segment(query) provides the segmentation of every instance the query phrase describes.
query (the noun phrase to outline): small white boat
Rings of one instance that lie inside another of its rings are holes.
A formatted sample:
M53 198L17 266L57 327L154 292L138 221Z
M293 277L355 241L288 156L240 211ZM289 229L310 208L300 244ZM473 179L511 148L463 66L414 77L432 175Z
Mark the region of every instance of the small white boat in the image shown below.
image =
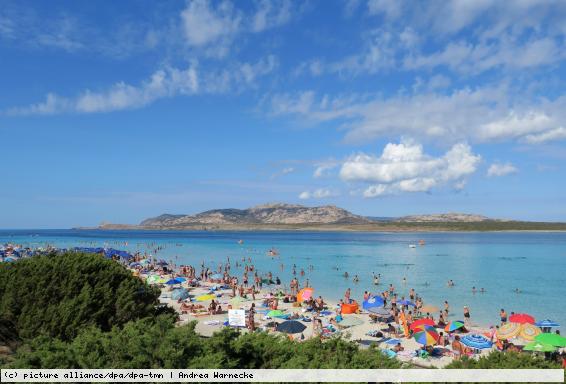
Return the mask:
M409 248L416 248L416 245L414 244L409 244Z

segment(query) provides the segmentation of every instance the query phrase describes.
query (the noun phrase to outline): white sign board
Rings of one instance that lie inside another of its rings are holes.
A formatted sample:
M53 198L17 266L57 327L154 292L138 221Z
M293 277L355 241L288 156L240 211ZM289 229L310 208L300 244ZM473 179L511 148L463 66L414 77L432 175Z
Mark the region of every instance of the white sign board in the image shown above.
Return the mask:
M228 311L228 321L230 326L241 327L245 327L246 325L245 310L237 310L231 309L229 310Z

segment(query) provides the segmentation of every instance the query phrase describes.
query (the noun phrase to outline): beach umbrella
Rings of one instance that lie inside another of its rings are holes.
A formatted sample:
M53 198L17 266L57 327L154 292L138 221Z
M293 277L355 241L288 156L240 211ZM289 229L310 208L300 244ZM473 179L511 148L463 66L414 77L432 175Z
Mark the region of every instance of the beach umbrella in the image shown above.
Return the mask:
M438 312L439 310L439 308L433 305L423 305L425 306L421 307L420 311L424 313L431 313Z
M346 327L350 327L360 325L364 323L364 321L357 317L352 316L348 316L338 323L339 326Z
M566 338L562 336L557 334L547 333L543 333L538 335L536 335L534 340L538 342L547 344L558 347L566 347Z
M542 320L535 323L536 326L543 328L559 327L561 325L549 319L544 319L546 320Z
M439 335L434 327L426 325L423 325L414 330L414 339L419 343L425 345L433 345L437 343L439 338Z
M452 332L465 326L464 322L460 320L451 321L451 322L445 326L445 331L448 332Z
M383 307L371 307L367 309L367 311L377 315L380 316L388 316L390 315L390 311L387 309Z
M280 310L271 310L265 315L272 318L283 317L287 316L287 314Z
M401 300L397 301L398 306L399 305L410 306L416 306L415 303L412 302L408 300Z
M170 285L181 284L182 282L182 281L175 278L169 280L164 284Z
M303 324L298 321L292 320L288 320L290 321L285 321L277 325L276 330L277 331L290 334L294 334L303 332L307 327Z
M175 277L176 280L181 282L181 283L186 281L187 279L184 277L179 276Z
M461 338L461 342L465 345L472 348L477 349L482 349L491 348L493 344L492 342L485 337L481 335L477 334L471 334L465 336Z
M300 290L297 295L297 302L299 302L299 303L309 299L313 296L314 288L308 287Z
M381 298L382 297L372 296L362 303L362 305L363 309L368 310L371 308L376 307L383 307L384 303L383 299Z
M521 325L521 330L519 336L523 339L527 341L533 341L537 335L541 334L542 333L541 329L534 325L529 323L525 323Z
M189 296L189 294L187 290L183 288L179 288L174 290L173 290L171 294L171 298L174 300L184 300L188 298Z
M211 300L216 298L216 296L211 294L206 294L208 295L203 295L196 297L196 300L199 301L206 301Z
M553 346L548 344L543 343L536 341L532 341L534 342L529 343L523 347L523 350L529 351L540 352L552 352L556 350L556 347Z
M435 324L433 320L426 318L421 318L423 319L419 319L411 323L410 328L411 330L415 330L414 329L425 325L430 326L434 326Z
M526 314L523 313L519 314L514 314L509 317L509 322L522 324L527 323L534 324L535 320L533 316Z
M520 324L516 323L507 323L499 328L496 333L497 338L501 340L511 339L519 334L521 329Z

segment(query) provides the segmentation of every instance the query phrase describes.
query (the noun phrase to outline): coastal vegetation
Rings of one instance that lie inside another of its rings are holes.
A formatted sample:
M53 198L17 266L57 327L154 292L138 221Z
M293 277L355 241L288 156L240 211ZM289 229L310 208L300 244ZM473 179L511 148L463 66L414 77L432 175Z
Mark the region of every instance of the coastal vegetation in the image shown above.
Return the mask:
M375 347L361 349L356 343L337 338L324 341L313 339L298 343L283 336L260 332L249 334L227 327L207 338L201 337L195 330L195 322L176 327L176 315L158 307L158 291L147 286L124 267L99 255L68 252L60 255L40 256L0 265L0 343L8 346L10 353L0 351L0 366L18 368L270 368L401 368L399 360L388 358ZM477 361L464 359L450 364L451 368L554 368L559 365L530 355L495 352Z

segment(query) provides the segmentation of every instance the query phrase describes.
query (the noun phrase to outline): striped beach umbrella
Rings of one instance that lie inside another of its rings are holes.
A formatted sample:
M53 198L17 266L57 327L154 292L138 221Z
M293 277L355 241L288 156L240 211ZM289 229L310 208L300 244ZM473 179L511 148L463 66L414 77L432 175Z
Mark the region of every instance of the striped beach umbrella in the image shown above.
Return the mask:
M456 321L451 321L450 323L446 325L444 330L447 332L452 332L465 326L464 322L460 320L454 320Z
M465 336L461 338L461 342L465 345L472 348L477 349L484 349L491 348L493 344L492 342L485 337L481 335L477 334L471 334Z
M535 321L534 317L528 314L522 313L518 314L514 314L509 317L509 322L514 323L524 324L527 323L533 324L536 322Z
M499 328L496 333L497 338L501 340L505 340L510 339L517 336L520 332L521 328L520 324L516 323L507 323Z
M561 325L556 322L549 319L545 319L545 320L538 321L534 324L537 326L543 328L547 328L558 327Z
M414 339L419 343L425 345L433 345L437 343L439 339L439 335L435 328L427 325L424 325L419 327L414 330Z
M566 338L562 336L557 334L547 333L543 333L536 336L535 337L535 341L554 346L559 347L566 347Z
M419 319L411 323L410 328L411 330L415 330L416 328L421 327L425 325L430 326L434 326L435 324L433 320L426 318L421 318L423 319Z
M533 341L537 335L538 335L542 333L541 329L534 325L529 323L523 323L525 324L521 324L521 329L519 335L521 338L527 341Z

